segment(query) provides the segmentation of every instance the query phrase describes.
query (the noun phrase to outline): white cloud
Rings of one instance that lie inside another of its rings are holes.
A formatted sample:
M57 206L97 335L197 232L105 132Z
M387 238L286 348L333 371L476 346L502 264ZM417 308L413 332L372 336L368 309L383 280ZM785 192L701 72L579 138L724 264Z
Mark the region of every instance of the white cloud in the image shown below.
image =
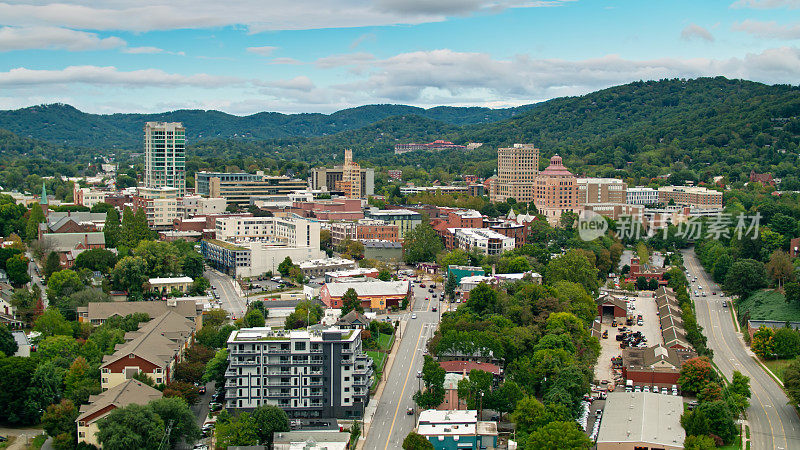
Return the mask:
M681 39L686 40L694 40L699 39L704 40L708 42L712 42L715 40L712 34L705 28L696 24L692 23L684 28L681 33Z
M357 53L334 55L317 59L315 63L318 68L327 69L345 66L363 65L363 64L372 62L376 59L373 54L362 52Z
M233 77L228 77L203 74L186 75L169 73L156 69L148 69L129 71L120 71L111 66L106 67L92 66L71 66L60 70L35 70L24 68L17 68L4 72L0 72L0 86L7 88L23 88L35 86L85 84L97 86L152 87L180 87L187 86L207 88L215 88L245 84L244 80Z
M356 48L363 43L367 41L375 41L377 37L375 33L366 33L361 35L352 42L350 46L351 50Z
M282 80L266 83L267 86L287 90L293 90L307 92L312 91L316 86L310 78L306 76L298 76L294 78L286 80Z
M284 57L280 57L282 58L274 58L268 62L270 63L268 64L283 65L301 65L305 64L305 63L301 61L294 58Z
M780 9L778 8L796 9L800 9L800 0L738 0L732 4L731 7L736 8L770 9Z
M781 25L775 22L765 22L752 20L748 19L740 23L737 23L732 26L732 30L744 32L762 38L793 39L800 39L800 23L789 25Z
M117 37L100 38L98 34L48 26L14 27L7 26L0 28L0 51L6 51L36 49L53 49L73 51L102 50L125 46L127 42Z
M278 49L278 47L272 46L262 46L260 47L248 47L246 50L249 52L257 54L263 56L270 56L274 51Z
M306 0L299 2L292 0L241 0L234 2L223 2L216 0L175 0L165 3L161 0L118 0L103 2L92 0L62 0L58 3L38 4L21 4L14 0L0 1L0 16L6 25L45 25L81 29L143 31L245 25L253 32L272 30L290 30L412 24L442 21L449 15L465 15L482 12L498 12L508 8L539 7L562 5L566 0L540 1L512 0L382 0L376 4L359 0Z
M123 52L131 54L153 54L162 53L165 51L162 49L157 47L145 46L140 47L136 47L126 48Z

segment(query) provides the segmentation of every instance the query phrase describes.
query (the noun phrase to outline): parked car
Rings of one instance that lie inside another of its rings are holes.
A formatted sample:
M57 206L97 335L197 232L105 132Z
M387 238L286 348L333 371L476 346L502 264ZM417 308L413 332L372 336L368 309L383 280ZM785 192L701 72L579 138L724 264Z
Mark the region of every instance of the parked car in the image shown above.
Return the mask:
M661 390L661 394L666 395L668 395L668 389L666 387L662 387Z
M411 319L416 319L417 317L418 316L414 313L413 315L412 313Z
M437 307L435 306L434 305L431 309L432 312L437 312Z
M414 413L414 409L413 407L409 407L408 409L407 407L406 414L409 415L413 415Z
M723 307L727 307L728 306L727 301L723 301L722 304Z

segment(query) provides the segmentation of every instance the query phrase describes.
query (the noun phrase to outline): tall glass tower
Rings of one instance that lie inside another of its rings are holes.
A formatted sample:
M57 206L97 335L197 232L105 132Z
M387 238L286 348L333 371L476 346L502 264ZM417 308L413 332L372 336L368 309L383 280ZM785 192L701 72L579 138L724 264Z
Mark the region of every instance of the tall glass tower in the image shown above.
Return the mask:
M163 122L147 122L144 127L145 137L144 143L145 149L145 186L151 188L172 187L177 189L179 197L185 195L185 129L180 122L171 123Z

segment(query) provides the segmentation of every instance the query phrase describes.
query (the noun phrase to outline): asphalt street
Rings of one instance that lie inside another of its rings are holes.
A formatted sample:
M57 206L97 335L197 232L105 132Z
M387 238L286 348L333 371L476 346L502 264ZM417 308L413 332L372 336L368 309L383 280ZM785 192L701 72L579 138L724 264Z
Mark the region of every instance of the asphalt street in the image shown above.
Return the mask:
M234 319L242 317L245 313L247 308L246 303L246 299L239 295L239 291L234 286L235 281L230 277L212 269L207 269L204 274L214 288L219 296L222 308L229 312Z
M793 407L788 404L789 400L775 381L754 361L737 332L730 313L731 299L723 296L718 287L701 266L693 251L683 251L684 262L691 275L697 277L697 282L691 285L698 321L708 339L708 345L714 352L714 362L729 380L736 369L749 378L752 392L747 416L750 426L751 448L755 450L766 449L786 450L793 449L800 449L800 421ZM707 292L708 297L694 296L694 290ZM728 308L722 307L723 300L728 302ZM710 295L711 291L716 291L717 295ZM702 291L697 287L702 286Z
M363 448L374 450L398 449L402 447L402 441L415 426L415 415L407 415L405 410L415 406L412 396L419 388L420 381L417 376L418 371L422 371L423 357L427 343L438 327L439 313L431 311L431 306L441 306L436 298L425 299L431 295L427 290L415 285L414 290L415 303L412 312L404 314L401 320L407 320L393 365L369 428ZM441 296L441 289L436 289L437 296ZM415 319L411 318L412 314L416 315Z
M39 286L41 292L43 305L45 309L48 307L48 300L46 294L46 290L42 278L38 274L36 263L34 262L32 254L28 251L25 256L28 257L30 261L29 263L28 272L31 278L31 287L34 283Z

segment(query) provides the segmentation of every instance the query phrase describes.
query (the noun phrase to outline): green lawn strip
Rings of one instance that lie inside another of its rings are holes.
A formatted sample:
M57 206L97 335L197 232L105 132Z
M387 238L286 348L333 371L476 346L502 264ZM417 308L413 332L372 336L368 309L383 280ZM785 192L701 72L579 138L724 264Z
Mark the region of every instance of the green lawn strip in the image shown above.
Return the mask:
M728 302L729 308L728 306L729 313L730 311L731 318L736 328L737 332L741 332L740 326L737 320L736 319L733 308L734 308L733 303L731 300L730 302Z
M778 383L778 384L782 389L782 380L779 379L771 370L767 370L767 366L757 357L752 357L756 362L756 363L760 365L764 371L766 373Z
M31 449L36 450L40 449L44 443L47 439L47 435L42 434L35 437L31 442Z
M771 370L774 375L783 383L783 373L786 367L792 363L793 359L777 359L773 360L761 361L761 363Z
M378 338L378 345L381 350L389 351L391 348L393 341L393 335L389 334L380 334Z

